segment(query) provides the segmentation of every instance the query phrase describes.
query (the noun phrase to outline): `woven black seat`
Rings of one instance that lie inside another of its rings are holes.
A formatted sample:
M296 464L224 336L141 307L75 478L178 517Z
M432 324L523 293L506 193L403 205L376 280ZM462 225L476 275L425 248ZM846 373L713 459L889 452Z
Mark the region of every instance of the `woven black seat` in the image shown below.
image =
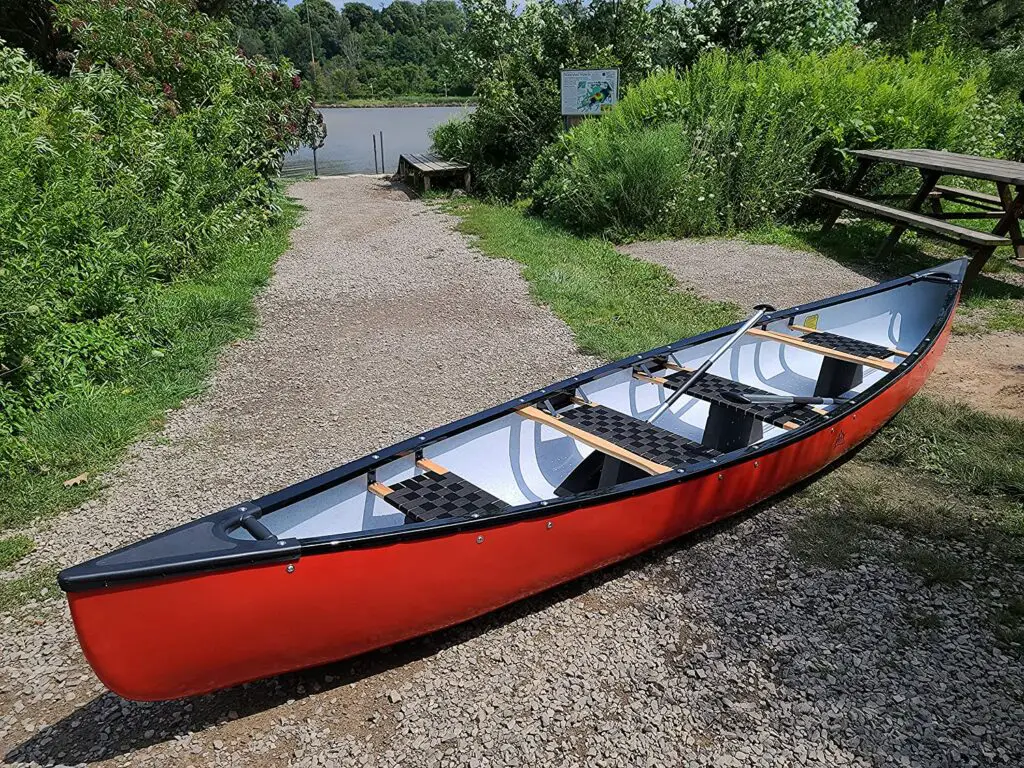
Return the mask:
M760 395L773 393L708 373L706 373L687 390L687 394L692 396L778 426L795 425L800 426L819 415L810 406L784 403L760 403L752 404L738 403L728 395ZM666 386L674 389L682 385L692 374L686 372L677 372L666 377Z
M809 343L843 352L861 357L871 357L884 360L893 357L892 350L879 345L823 331L816 331L805 335L800 338Z
M601 438L635 454L669 467L677 467L704 462L720 455L719 451L621 412L599 405L583 405L560 414L562 421Z
M384 498L413 521L426 521L450 517L478 517L499 512L508 507L507 503L451 472L442 474L432 471L428 471L391 486L391 491Z

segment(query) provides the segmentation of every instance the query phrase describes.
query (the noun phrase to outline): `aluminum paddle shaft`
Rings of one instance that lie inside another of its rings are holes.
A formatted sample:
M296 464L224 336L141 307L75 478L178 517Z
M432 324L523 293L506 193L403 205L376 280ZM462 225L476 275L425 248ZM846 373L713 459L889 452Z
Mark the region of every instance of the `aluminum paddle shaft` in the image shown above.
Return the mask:
M756 312L731 336L701 364L685 383L675 390L661 406L647 419L647 423L653 423L681 397L685 394L690 387L707 372L709 368L761 319L767 312L772 311L771 306L761 305L756 308Z

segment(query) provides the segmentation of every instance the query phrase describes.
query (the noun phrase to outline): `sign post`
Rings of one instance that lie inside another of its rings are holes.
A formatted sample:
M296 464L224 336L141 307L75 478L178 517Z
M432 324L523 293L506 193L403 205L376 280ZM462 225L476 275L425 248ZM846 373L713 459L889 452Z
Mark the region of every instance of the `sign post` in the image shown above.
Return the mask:
M616 104L618 100L618 89L619 71L616 67L605 69L570 69L561 70L561 110L566 128L576 124L584 117L599 115Z

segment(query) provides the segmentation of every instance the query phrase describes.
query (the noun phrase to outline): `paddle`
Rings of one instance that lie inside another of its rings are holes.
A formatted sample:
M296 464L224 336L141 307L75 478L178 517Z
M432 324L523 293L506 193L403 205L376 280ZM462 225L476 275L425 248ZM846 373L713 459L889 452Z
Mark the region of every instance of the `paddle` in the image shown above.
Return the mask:
M832 398L809 396L800 396L752 393L748 394L725 392L722 397L741 404L783 404L806 405L838 405L848 402L848 398Z
M731 336L702 363L686 381L647 419L647 423L652 423L674 404L696 381L700 379L715 362L756 324L757 324L766 313L774 311L774 307L764 304L755 306L755 313L743 323L737 331Z

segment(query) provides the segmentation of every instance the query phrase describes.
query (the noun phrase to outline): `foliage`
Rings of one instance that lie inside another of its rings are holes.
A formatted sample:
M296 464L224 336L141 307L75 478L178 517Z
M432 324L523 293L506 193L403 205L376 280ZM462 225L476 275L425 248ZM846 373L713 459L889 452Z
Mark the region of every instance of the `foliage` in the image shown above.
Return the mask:
M0 390L0 461L25 460L33 448L18 437L34 411L59 407L81 390L118 381L148 362L161 359L173 345L175 329L162 326L153 313L164 285L186 275L199 275L218 263L231 243L243 243L277 213L270 176L277 171L282 153L306 135L314 116L296 75L288 66L246 59L229 46L223 29L176 0L70 0L57 8L57 15L77 47L60 55L73 67L68 78L47 75L16 49L0 46L0 226Z
M94 477L114 463L126 444L161 423L169 409L202 392L220 346L247 334L254 328L253 294L268 281L276 259L288 246L288 235L297 215L294 206L286 203L283 214L271 225L246 238L231 238L222 243L220 259L209 271L180 278L150 295L145 324L158 329L165 342L160 356L144 355L120 380L89 383L65 392L60 407L33 411L21 425L22 452L0 472L0 530L11 528L76 505L96 492L97 484L91 481L66 487L63 481L87 473Z
M666 64L689 65L701 53L711 48L723 48L729 50L750 50L760 54L773 50L808 50L826 51L841 44L857 40L862 36L859 7L856 0L695 0L679 4L667 19L677 50Z
M305 0L291 9L281 0L253 0L235 5L231 13L241 47L249 53L274 57L285 56L298 65L303 77L311 83L318 101L334 102L357 98L385 98L411 94L468 95L472 89L466 78L450 66L447 50L459 39L466 22L461 6L451 0L430 0L420 3L397 0L378 10L358 1L345 4L340 11L328 0Z
M474 114L438 130L433 138L437 152L472 162L481 190L496 197L511 198L521 193L531 165L542 149L556 139L561 124L558 92L560 67L618 67L624 91L659 68L688 66L703 52L717 48L748 48L759 52L778 46L823 50L861 34L855 0L697 0L687 3L662 2L653 4L640 0L593 0L589 3L530 0L521 11L502 0L466 0L467 27L458 61L477 84L478 108ZM654 151L650 139L646 150Z
M795 210L814 183L837 184L850 168L838 149L872 146L923 146L990 154L997 116L985 96L983 75L960 75L956 62L940 50L930 56L872 57L862 48L844 47L826 54L769 54L765 58L711 51L683 74L659 73L634 87L622 102L599 120L585 121L544 151L530 175L534 209L574 231L614 237L706 235L760 227Z

